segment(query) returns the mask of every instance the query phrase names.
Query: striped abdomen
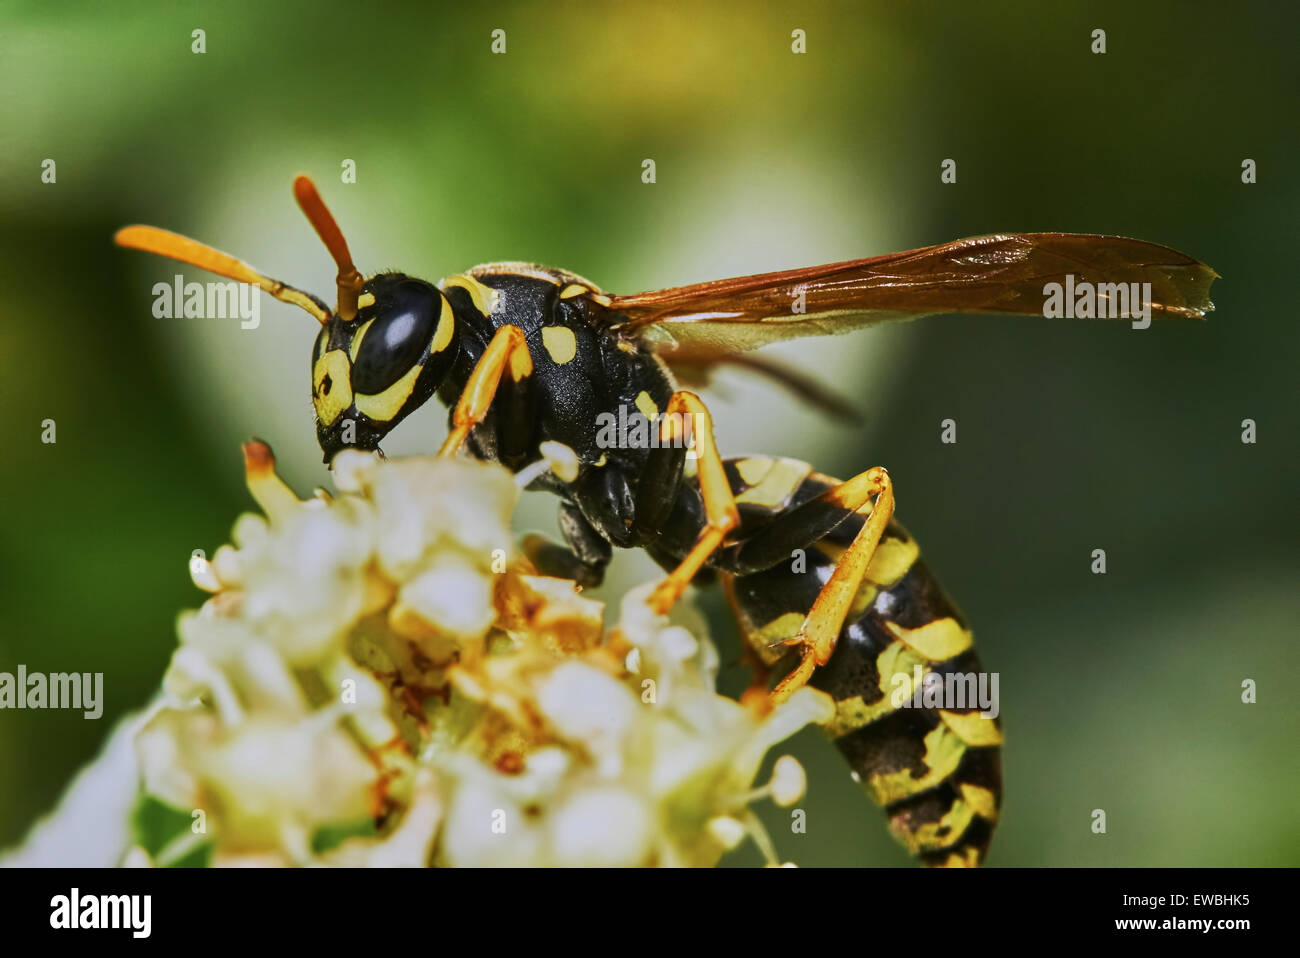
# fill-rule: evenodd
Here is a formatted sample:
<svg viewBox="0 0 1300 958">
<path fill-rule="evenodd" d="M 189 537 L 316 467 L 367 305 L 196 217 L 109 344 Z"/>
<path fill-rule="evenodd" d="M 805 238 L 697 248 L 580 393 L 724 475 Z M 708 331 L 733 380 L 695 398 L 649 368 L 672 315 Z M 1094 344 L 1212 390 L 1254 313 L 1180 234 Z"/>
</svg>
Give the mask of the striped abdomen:
<svg viewBox="0 0 1300 958">
<path fill-rule="evenodd" d="M 810 684 L 829 693 L 837 703 L 837 715 L 824 729 L 848 760 L 854 778 L 888 814 L 892 832 L 928 865 L 975 865 L 985 856 L 997 819 L 1001 796 L 1000 725 L 996 717 L 996 676 L 983 673 L 963 618 L 919 559 L 919 547 L 901 526 L 892 522 L 884 534 L 828 664 L 816 670 Z M 769 664 L 776 664 L 790 650 L 780 643 L 795 635 L 839 557 L 863 523 L 859 515 L 846 513 L 846 519 L 818 544 L 765 571 L 731 577 L 729 591 L 748 644 Z M 838 484 L 795 460 L 753 458 L 727 461 L 727 472 L 742 515 L 741 541 L 784 511 Z M 918 694 L 915 677 L 929 673 Z"/>
</svg>

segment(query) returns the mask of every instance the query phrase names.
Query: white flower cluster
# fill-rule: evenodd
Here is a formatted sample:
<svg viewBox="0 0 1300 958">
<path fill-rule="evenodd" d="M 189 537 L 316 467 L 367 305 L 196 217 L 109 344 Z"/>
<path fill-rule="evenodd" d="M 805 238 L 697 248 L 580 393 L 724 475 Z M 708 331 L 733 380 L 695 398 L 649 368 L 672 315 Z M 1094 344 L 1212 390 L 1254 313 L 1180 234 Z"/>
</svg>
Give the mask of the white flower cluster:
<svg viewBox="0 0 1300 958">
<path fill-rule="evenodd" d="M 215 593 L 201 609 L 181 616 L 180 643 L 164 680 L 167 701 L 137 737 L 145 795 L 190 823 L 167 842 L 140 843 L 127 858 L 138 864 L 171 864 L 202 848 L 212 864 L 483 865 L 710 865 L 749 835 L 773 863 L 777 857 L 749 806 L 758 797 L 792 805 L 803 795 L 803 772 L 792 758 L 780 758 L 767 786 L 753 784 L 767 750 L 808 723 L 827 720 L 834 709 L 825 694 L 806 688 L 775 709 L 716 695 L 717 652 L 707 639 L 650 612 L 647 585 L 623 598 L 619 626 L 604 631 L 601 606 L 568 581 L 538 576 L 513 549 L 509 523 L 518 492 L 515 478 L 496 465 L 435 457 L 390 461 L 346 451 L 334 463 L 339 495 L 300 502 L 276 475 L 268 448 L 252 443 L 246 449 L 249 486 L 267 516 L 242 515 L 234 529 L 234 544 L 191 566 L 197 584 Z"/>
</svg>

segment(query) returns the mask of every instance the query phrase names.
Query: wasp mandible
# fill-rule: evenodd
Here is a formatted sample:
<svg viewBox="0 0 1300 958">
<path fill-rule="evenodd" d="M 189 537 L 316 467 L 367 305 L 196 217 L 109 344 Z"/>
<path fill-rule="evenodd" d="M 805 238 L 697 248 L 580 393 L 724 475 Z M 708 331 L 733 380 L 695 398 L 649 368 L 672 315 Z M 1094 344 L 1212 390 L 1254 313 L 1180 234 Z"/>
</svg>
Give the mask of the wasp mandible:
<svg viewBox="0 0 1300 958">
<path fill-rule="evenodd" d="M 389 431 L 435 394 L 449 407 L 449 433 L 439 455 L 469 454 L 533 476 L 527 487 L 556 494 L 565 547 L 531 536 L 524 548 L 539 571 L 597 586 L 615 548 L 642 548 L 668 572 L 648 601 L 665 613 L 693 581 L 721 580 L 759 672 L 760 686 L 778 700 L 805 683 L 827 690 L 838 706 L 826 728 L 865 790 L 887 811 L 894 834 L 928 865 L 976 865 L 987 851 L 1001 802 L 1000 724 L 981 715 L 974 702 L 908 707 L 918 674 L 944 680 L 981 673 L 967 623 L 919 558 L 918 545 L 894 519 L 894 492 L 888 472 L 877 466 L 841 483 L 795 460 L 762 456 L 721 458 L 708 409 L 696 394 L 677 388 L 673 369 L 709 369 L 764 344 L 801 336 L 839 333 L 888 320 L 952 312 L 1045 315 L 1046 283 L 1086 283 L 1105 289 L 1143 289 L 1152 318 L 1204 317 L 1215 272 L 1195 259 L 1163 246 L 1121 237 L 1059 233 L 996 234 L 872 258 L 621 296 L 607 294 L 575 273 L 520 263 L 484 264 L 435 284 L 398 272 L 361 276 L 340 230 L 309 178 L 295 179 L 294 196 L 338 266 L 336 307 L 192 239 L 149 226 L 126 226 L 114 240 L 245 282 L 309 312 L 321 325 L 310 360 L 318 439 L 327 463 L 344 447 L 375 451 Z M 631 412 L 651 424 L 653 442 L 602 442 L 601 419 Z M 765 362 L 747 363 L 824 406 L 832 402 L 817 385 Z M 547 469 L 543 446 L 565 449 L 567 467 Z"/>
</svg>

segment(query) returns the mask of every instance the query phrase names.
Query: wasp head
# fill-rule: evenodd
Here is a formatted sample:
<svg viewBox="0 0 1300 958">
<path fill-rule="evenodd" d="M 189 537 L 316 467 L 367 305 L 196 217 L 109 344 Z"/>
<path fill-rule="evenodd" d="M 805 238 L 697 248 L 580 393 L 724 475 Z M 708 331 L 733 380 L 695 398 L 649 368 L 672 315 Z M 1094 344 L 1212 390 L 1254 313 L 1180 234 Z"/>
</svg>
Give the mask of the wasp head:
<svg viewBox="0 0 1300 958">
<path fill-rule="evenodd" d="M 458 346 L 453 309 L 439 289 L 431 284 L 399 273 L 378 274 L 362 284 L 354 319 L 348 320 L 333 312 L 316 339 L 312 356 L 312 395 L 317 421 L 317 435 L 327 464 L 343 448 L 375 450 L 388 431 L 432 396 L 455 360 Z"/>
</svg>

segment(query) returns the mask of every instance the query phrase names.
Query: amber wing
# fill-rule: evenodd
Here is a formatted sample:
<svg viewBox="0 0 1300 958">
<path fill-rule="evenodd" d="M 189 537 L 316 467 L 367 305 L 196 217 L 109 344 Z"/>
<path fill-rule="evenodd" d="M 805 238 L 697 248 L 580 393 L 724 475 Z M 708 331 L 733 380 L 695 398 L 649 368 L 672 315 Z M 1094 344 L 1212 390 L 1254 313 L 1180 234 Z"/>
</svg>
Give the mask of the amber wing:
<svg viewBox="0 0 1300 958">
<path fill-rule="evenodd" d="M 950 312 L 1044 315 L 1047 283 L 1097 284 L 1100 302 L 1116 297 L 1114 284 L 1148 284 L 1151 318 L 1201 318 L 1210 310 L 1209 287 L 1218 274 L 1203 263 L 1168 247 L 1123 237 L 1061 233 L 1026 233 L 983 236 L 873 258 L 702 283 L 627 296 L 609 296 L 609 327 L 669 347 L 740 351 L 800 336 L 836 334 L 890 320 Z"/>
</svg>

